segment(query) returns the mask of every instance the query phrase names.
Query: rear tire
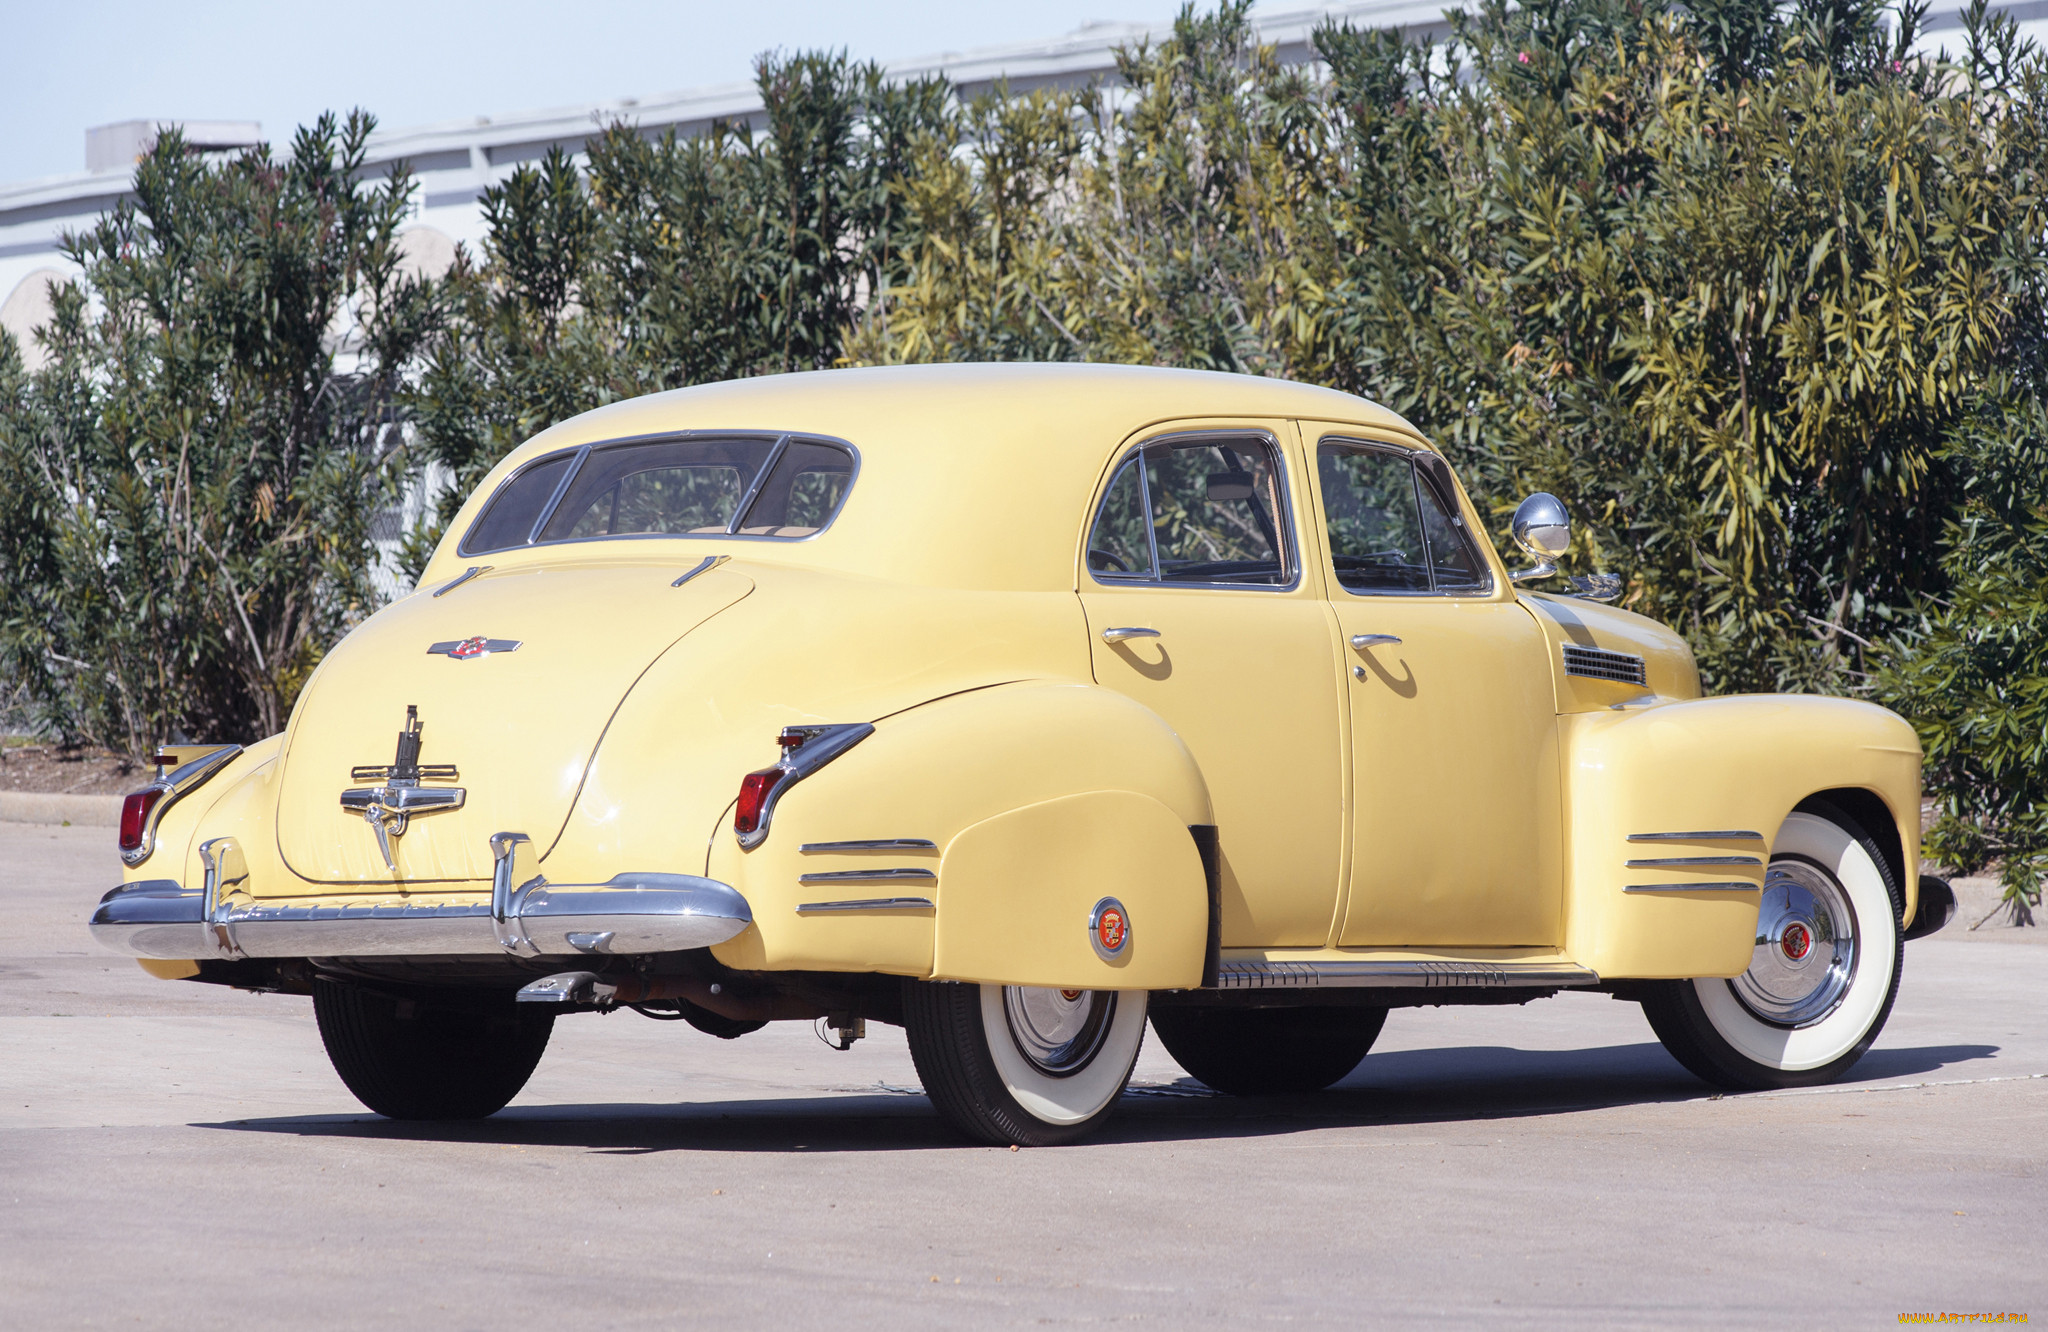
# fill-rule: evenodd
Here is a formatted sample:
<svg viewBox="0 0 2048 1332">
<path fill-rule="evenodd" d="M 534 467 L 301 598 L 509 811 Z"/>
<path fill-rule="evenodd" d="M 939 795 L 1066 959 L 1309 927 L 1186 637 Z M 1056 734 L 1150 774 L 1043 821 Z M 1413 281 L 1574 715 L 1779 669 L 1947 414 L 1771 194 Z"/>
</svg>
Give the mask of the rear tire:
<svg viewBox="0 0 2048 1332">
<path fill-rule="evenodd" d="M 313 995 L 317 1025 L 333 1066 L 349 1090 L 372 1112 L 397 1120 L 452 1120 L 485 1118 L 504 1107 L 525 1085 L 544 1053 L 555 1015 L 541 1006 L 516 1004 L 508 997 L 455 996 L 402 998 L 322 976 L 314 982 Z"/>
<path fill-rule="evenodd" d="M 1220 1009 L 1165 1009 L 1152 1012 L 1152 1027 L 1169 1053 L 1193 1077 L 1217 1091 L 1244 1096 L 1302 1093 L 1321 1090 L 1341 1080 L 1359 1066 L 1382 1029 L 1388 1012 L 1383 1008 L 1336 1008 Z"/>
<path fill-rule="evenodd" d="M 1878 846 L 1858 824 L 1836 808 L 1815 803 L 1788 817 L 1772 850 L 1751 966 L 1740 978 L 1647 982 L 1641 1005 L 1651 1026 L 1671 1055 L 1703 1081 L 1730 1090 L 1763 1090 L 1833 1083 L 1861 1058 L 1882 1030 L 1896 998 L 1903 955 L 1902 895 Z"/>
<path fill-rule="evenodd" d="M 938 982 L 905 981 L 904 1016 L 912 1057 L 926 1092 L 946 1124 L 966 1138 L 994 1145 L 1053 1146 L 1076 1141 L 1097 1129 L 1113 1111 L 1142 1046 L 1148 995 L 1142 991 L 1087 991 Z"/>
</svg>

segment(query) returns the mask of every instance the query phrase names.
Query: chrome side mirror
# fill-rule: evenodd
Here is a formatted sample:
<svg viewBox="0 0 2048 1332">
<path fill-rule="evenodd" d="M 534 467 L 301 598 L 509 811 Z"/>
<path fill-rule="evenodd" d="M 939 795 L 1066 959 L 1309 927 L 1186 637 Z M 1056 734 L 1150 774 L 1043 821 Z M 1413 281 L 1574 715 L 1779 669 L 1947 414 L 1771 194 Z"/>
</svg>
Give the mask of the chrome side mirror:
<svg viewBox="0 0 2048 1332">
<path fill-rule="evenodd" d="M 1511 532 L 1516 543 L 1537 562 L 1534 567 L 1509 573 L 1511 580 L 1518 583 L 1549 577 L 1557 573 L 1556 559 L 1569 549 L 1571 536 L 1569 513 L 1558 498 L 1546 492 L 1538 492 L 1527 497 L 1518 506 L 1511 522 Z M 1613 573 L 1570 577 L 1571 594 L 1587 600 L 1609 602 L 1617 600 L 1624 590 L 1622 579 Z"/>
<path fill-rule="evenodd" d="M 1556 559 L 1568 550 L 1571 538 L 1569 513 L 1558 498 L 1546 492 L 1537 492 L 1525 498 L 1517 507 L 1511 523 L 1511 532 L 1516 544 L 1536 561 L 1535 567 L 1510 573 L 1511 580 L 1517 583 L 1550 577 L 1557 572 Z"/>
</svg>

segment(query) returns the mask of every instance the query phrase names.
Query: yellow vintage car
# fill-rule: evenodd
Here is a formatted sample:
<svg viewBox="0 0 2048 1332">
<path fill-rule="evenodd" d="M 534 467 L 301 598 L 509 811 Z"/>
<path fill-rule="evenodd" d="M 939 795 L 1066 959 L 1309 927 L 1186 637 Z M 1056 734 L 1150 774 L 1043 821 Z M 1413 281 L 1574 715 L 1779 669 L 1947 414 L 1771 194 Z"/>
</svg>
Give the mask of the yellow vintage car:
<svg viewBox="0 0 2048 1332">
<path fill-rule="evenodd" d="M 325 656 L 282 734 L 251 745 L 166 751 L 155 782 L 126 800 L 120 843 L 128 874 L 92 917 L 96 937 L 163 977 L 310 995 L 336 1070 L 367 1107 L 406 1120 L 491 1115 L 525 1085 L 559 1015 L 625 1006 L 734 1039 L 775 1020 L 815 1021 L 843 1048 L 875 1021 L 902 1025 L 932 1104 L 958 1132 L 994 1144 L 1059 1144 L 1096 1129 L 1118 1102 L 1149 1021 L 1168 1051 L 1197 1079 L 1231 1094 L 1313 1091 L 1355 1069 L 1393 1006 L 1521 1002 L 1576 987 L 1638 1000 L 1671 1053 L 1709 1083 L 1756 1089 L 1837 1079 L 1873 1041 L 1894 1002 L 1904 939 L 1945 922 L 1953 897 L 1919 873 L 1919 745 L 1905 720 L 1862 702 L 1792 695 L 1703 698 L 1686 644 L 1659 624 L 1608 606 L 1616 579 L 1562 580 L 1569 519 L 1551 496 L 1531 496 L 1514 522 L 1533 567 L 1511 573 L 1443 458 L 1400 416 L 1363 399 L 1294 382 L 1102 365 L 964 365 L 831 371 L 709 385 L 617 403 L 554 426 L 513 451 L 466 501 L 413 593 L 375 614 Z"/>
</svg>

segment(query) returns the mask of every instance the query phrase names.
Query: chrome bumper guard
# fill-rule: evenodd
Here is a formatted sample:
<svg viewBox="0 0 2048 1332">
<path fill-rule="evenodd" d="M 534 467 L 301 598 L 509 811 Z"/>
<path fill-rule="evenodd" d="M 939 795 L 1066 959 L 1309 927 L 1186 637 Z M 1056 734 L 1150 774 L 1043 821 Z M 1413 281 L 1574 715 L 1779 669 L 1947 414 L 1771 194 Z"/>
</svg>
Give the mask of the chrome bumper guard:
<svg viewBox="0 0 2048 1332">
<path fill-rule="evenodd" d="M 704 877 L 653 872 L 623 873 L 601 884 L 551 884 L 530 870 L 531 842 L 522 834 L 499 834 L 491 838 L 496 862 L 491 900 L 427 905 L 391 902 L 388 896 L 356 902 L 327 897 L 313 903 L 250 898 L 241 853 L 230 838 L 203 843 L 204 884 L 196 891 L 170 879 L 127 883 L 105 894 L 89 923 L 95 940 L 114 951 L 139 957 L 175 960 L 361 956 L 638 954 L 683 951 L 730 940 L 752 922 L 750 906 L 736 888 Z"/>
</svg>

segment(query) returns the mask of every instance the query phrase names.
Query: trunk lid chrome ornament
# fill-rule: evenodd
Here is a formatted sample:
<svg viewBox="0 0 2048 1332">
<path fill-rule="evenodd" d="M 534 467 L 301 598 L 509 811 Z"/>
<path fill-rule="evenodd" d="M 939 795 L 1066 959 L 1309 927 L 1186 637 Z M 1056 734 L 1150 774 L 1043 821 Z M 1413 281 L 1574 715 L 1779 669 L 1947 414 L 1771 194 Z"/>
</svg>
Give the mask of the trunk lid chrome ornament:
<svg viewBox="0 0 2048 1332">
<path fill-rule="evenodd" d="M 399 872 L 391 849 L 394 840 L 404 835 L 412 817 L 461 808 L 467 796 L 463 787 L 422 787 L 425 780 L 452 781 L 460 777 L 455 765 L 420 765 L 422 728 L 415 705 L 408 705 L 405 727 L 400 731 L 393 763 L 388 766 L 357 766 L 350 773 L 354 780 L 384 780 L 378 787 L 350 788 L 341 792 L 340 805 L 344 810 L 361 815 L 374 831 L 386 866 L 395 877 Z"/>
</svg>

